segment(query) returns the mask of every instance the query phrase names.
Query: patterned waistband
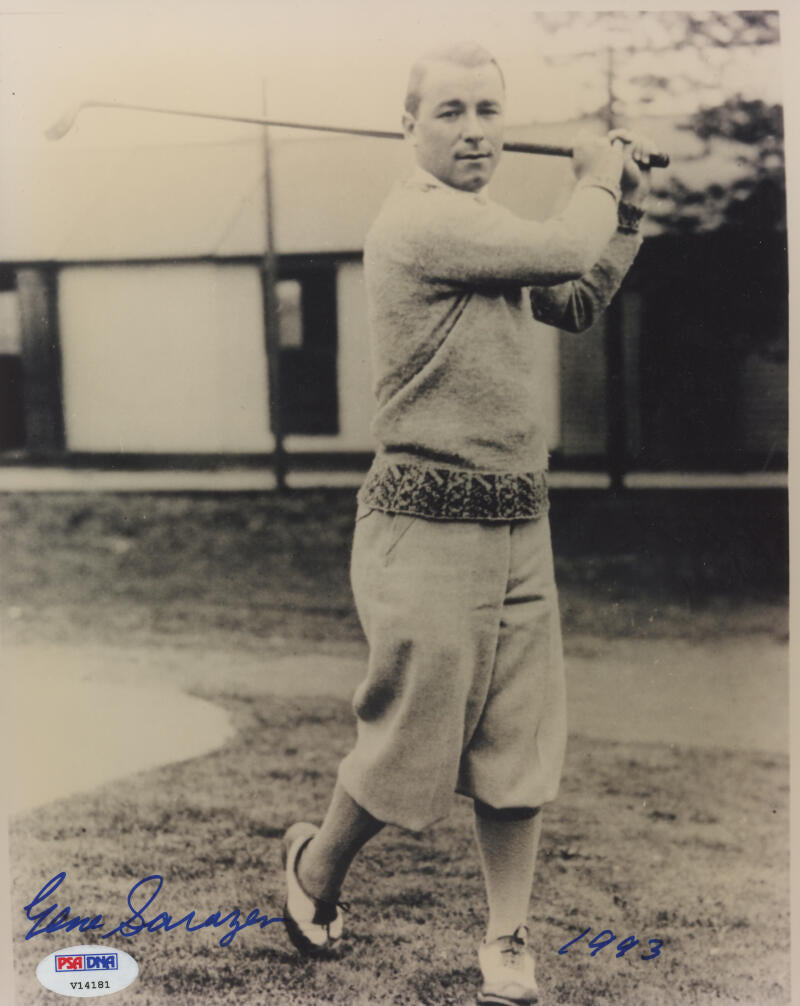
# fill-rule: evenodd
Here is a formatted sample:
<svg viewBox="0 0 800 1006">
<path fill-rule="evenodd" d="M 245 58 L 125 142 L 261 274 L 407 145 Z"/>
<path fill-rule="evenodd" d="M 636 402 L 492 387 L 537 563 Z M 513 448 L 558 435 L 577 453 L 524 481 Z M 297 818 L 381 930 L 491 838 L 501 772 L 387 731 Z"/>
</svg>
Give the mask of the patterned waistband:
<svg viewBox="0 0 800 1006">
<path fill-rule="evenodd" d="M 490 473 L 432 467 L 414 464 L 399 463 L 371 469 L 358 494 L 359 502 L 384 512 L 409 514 L 431 519 L 487 521 L 502 521 L 539 518 L 548 512 L 549 504 L 546 473 L 542 471 L 522 474 Z"/>
</svg>

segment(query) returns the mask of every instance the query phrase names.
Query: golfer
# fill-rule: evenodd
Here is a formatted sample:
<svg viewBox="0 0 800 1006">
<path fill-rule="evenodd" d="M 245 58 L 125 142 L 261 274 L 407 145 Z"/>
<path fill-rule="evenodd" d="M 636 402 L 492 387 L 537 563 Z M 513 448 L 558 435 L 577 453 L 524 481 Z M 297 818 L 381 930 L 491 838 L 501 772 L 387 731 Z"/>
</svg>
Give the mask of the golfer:
<svg viewBox="0 0 800 1006">
<path fill-rule="evenodd" d="M 448 813 L 455 791 L 474 800 L 475 830 L 488 899 L 488 926 L 478 954 L 484 981 L 477 1002 L 520 1006 L 538 1001 L 527 923 L 543 806 L 557 795 L 565 748 L 565 691 L 559 618 L 548 522 L 547 453 L 540 410 L 542 395 L 535 319 L 573 332 L 588 328 L 608 304 L 637 254 L 642 202 L 649 188 L 647 165 L 651 144 L 622 131 L 577 145 L 574 154 L 575 191 L 562 214 L 543 223 L 519 218 L 490 200 L 485 190 L 501 158 L 506 85 L 496 61 L 481 46 L 462 45 L 425 55 L 412 67 L 402 123 L 419 167 L 387 200 L 367 237 L 364 261 L 376 377 L 375 460 L 358 495 L 351 573 L 356 606 L 370 647 L 367 673 L 354 698 L 358 740 L 339 766 L 338 780 L 323 825 L 295 823 L 283 837 L 288 893 L 284 912 L 288 934 L 301 953 L 313 954 L 331 946 L 342 934 L 340 890 L 355 853 L 387 823 L 418 831 Z"/>
</svg>

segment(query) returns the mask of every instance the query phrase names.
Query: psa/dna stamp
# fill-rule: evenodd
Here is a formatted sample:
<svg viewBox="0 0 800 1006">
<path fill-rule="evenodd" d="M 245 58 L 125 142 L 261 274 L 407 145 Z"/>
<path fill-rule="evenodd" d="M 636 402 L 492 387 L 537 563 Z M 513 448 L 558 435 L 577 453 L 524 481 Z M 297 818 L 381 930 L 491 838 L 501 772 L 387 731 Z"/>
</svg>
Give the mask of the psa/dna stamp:
<svg viewBox="0 0 800 1006">
<path fill-rule="evenodd" d="M 49 953 L 36 967 L 36 977 L 45 988 L 58 994 L 73 997 L 94 997 L 111 994 L 127 987 L 137 978 L 139 968 L 133 957 L 123 951 L 101 946 L 75 946 Z"/>
</svg>

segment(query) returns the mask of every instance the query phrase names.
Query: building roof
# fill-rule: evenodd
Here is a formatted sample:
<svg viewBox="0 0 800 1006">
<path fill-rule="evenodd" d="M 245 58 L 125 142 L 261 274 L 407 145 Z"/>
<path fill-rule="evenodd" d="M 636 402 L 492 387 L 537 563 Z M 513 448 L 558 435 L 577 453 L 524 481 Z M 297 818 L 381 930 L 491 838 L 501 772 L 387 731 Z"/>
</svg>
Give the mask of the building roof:
<svg viewBox="0 0 800 1006">
<path fill-rule="evenodd" d="M 0 191 L 0 261 L 92 261 L 260 255 L 265 245 L 263 151 L 259 139 L 230 143 L 80 149 L 66 141 L 51 144 L 25 158 L 6 159 Z M 307 133 L 298 138 L 274 140 L 272 157 L 276 246 L 280 253 L 360 252 L 368 226 L 392 185 L 411 169 L 411 155 L 405 144 L 395 141 Z M 569 189 L 571 174 L 568 159 L 506 154 L 492 183 L 492 196 L 523 216 L 544 219 L 556 211 Z M 670 151 L 675 167 L 693 188 L 712 175 L 724 185 L 743 170 L 734 151 L 703 158 L 700 140 L 663 118 L 648 125 L 648 131 Z M 567 143 L 581 125 L 595 131 L 603 127 L 596 121 L 523 127 L 510 131 L 509 138 Z"/>
</svg>

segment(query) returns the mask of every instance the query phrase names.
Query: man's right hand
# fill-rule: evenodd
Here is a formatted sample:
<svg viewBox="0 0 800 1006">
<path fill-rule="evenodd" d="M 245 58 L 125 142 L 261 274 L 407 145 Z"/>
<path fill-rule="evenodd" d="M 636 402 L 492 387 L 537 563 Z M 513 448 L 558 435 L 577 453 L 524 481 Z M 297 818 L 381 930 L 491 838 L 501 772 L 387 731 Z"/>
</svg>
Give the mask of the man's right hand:
<svg viewBox="0 0 800 1006">
<path fill-rule="evenodd" d="M 589 177 L 614 190 L 619 192 L 624 160 L 624 143 L 612 143 L 608 137 L 594 137 L 592 138 L 578 139 L 573 145 L 572 168 L 578 180 Z"/>
</svg>

